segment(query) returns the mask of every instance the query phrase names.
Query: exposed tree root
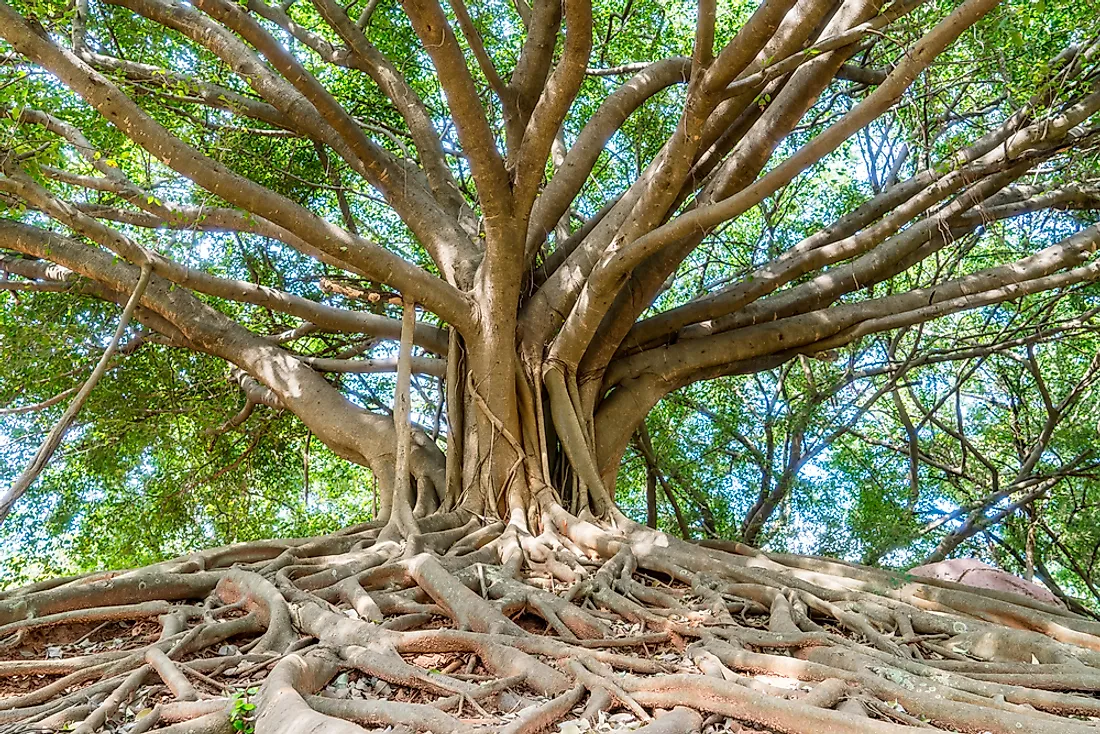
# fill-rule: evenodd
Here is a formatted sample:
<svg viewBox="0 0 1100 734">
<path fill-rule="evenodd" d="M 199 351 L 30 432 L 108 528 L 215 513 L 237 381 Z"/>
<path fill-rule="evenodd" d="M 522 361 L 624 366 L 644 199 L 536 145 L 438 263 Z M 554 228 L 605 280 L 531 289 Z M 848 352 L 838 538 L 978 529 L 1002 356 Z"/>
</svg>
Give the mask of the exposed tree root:
<svg viewBox="0 0 1100 734">
<path fill-rule="evenodd" d="M 749 729 L 762 732 L 884 734 L 922 729 L 990 734 L 1100 732 L 1100 624 L 1034 600 L 814 558 L 765 554 L 743 545 L 694 546 L 621 519 L 609 526 L 551 507 L 547 529 L 534 538 L 520 527 L 479 526 L 461 512 L 420 517 L 416 536 L 394 540 L 378 526 L 361 526 L 320 538 L 252 543 L 198 553 L 144 569 L 61 580 L 4 593 L 0 604 L 0 734 L 32 731 L 216 733 L 254 729 L 259 734 L 374 731 L 527 733 L 604 724 L 651 734 Z"/>
</svg>

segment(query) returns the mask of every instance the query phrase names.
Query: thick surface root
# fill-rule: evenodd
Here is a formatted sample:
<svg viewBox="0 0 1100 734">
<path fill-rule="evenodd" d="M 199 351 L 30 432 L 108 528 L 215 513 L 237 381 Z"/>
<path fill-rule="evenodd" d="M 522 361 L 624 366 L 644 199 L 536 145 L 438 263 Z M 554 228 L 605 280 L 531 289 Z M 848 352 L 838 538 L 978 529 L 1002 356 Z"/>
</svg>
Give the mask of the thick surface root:
<svg viewBox="0 0 1100 734">
<path fill-rule="evenodd" d="M 919 729 L 986 734 L 1100 734 L 1100 623 L 1025 597 L 898 575 L 824 559 L 766 554 L 734 542 L 696 546 L 635 525 L 604 526 L 571 516 L 559 507 L 540 536 L 498 524 L 482 528 L 459 512 L 421 519 L 420 535 L 396 541 L 362 525 L 326 537 L 246 544 L 198 553 L 143 569 L 58 580 L 0 594 L 0 733 L 79 731 L 298 734 L 309 732 L 491 732 L 590 731 L 898 734 Z"/>
</svg>

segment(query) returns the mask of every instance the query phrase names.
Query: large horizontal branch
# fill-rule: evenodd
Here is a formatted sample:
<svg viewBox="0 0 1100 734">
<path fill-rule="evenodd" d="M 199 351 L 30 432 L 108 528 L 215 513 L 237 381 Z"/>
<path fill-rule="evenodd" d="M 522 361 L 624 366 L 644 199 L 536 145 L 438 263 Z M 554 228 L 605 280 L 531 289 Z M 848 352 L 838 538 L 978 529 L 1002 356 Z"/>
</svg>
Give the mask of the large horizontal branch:
<svg viewBox="0 0 1100 734">
<path fill-rule="evenodd" d="M 994 200 L 988 206 L 984 206 L 958 219 L 960 224 L 987 224 L 991 222 L 1020 216 L 1045 210 L 1100 210 L 1100 187 L 1077 184 L 1068 185 L 1045 191 L 1001 205 Z"/>
<path fill-rule="evenodd" d="M 136 264 L 149 263 L 156 274 L 176 284 L 207 295 L 265 307 L 300 318 L 323 330 L 364 334 L 397 340 L 400 336 L 400 322 L 383 316 L 346 310 L 322 304 L 279 290 L 244 281 L 215 276 L 198 269 L 183 265 L 130 241 L 125 235 L 102 224 L 70 204 L 53 196 L 25 176 L 0 178 L 0 190 L 19 196 L 51 217 Z M 416 334 L 416 341 L 422 346 L 438 354 L 446 354 L 447 338 L 440 329 L 427 324 L 420 324 Z"/>
<path fill-rule="evenodd" d="M 267 123 L 275 127 L 304 134 L 288 117 L 268 103 L 248 97 L 223 86 L 155 66 L 93 52 L 83 47 L 78 55 L 92 66 L 104 72 L 118 74 L 131 83 L 159 90 L 173 90 L 166 95 L 173 98 L 178 97 L 179 90 L 183 90 L 195 101 L 212 108 L 222 110 Z"/>
<path fill-rule="evenodd" d="M 813 344 L 814 351 L 827 350 L 842 346 L 870 334 L 913 325 L 958 312 L 1018 299 L 1028 295 L 1094 281 L 1100 278 L 1100 263 L 1094 262 L 1063 273 L 1048 275 L 1010 284 L 979 293 L 963 295 L 917 309 L 866 320 L 829 338 Z M 1094 250 L 1098 239 L 1096 232 L 1092 232 Z"/>
<path fill-rule="evenodd" d="M 641 322 L 632 329 L 630 341 L 623 345 L 628 352 L 678 333 L 692 338 L 754 322 L 762 313 L 771 318 L 791 315 L 797 303 L 813 308 L 837 297 L 845 285 L 869 285 L 881 279 L 871 274 L 903 260 L 924 243 L 944 231 L 969 231 L 994 220 L 989 216 L 970 219 L 962 215 L 977 208 L 991 194 L 1029 170 L 1035 161 L 1025 161 L 1010 168 L 1008 162 L 972 163 L 939 179 L 912 197 L 912 190 L 931 178 L 926 172 L 886 191 L 830 227 L 812 235 L 728 288 Z M 757 300 L 805 274 L 862 255 L 844 267 L 826 272 L 814 279 L 770 300 Z M 893 237 L 910 219 L 973 182 L 978 182 L 942 209 Z M 885 211 L 885 216 L 871 225 L 870 218 Z"/>
<path fill-rule="evenodd" d="M 1086 208 L 1095 203 L 1095 193 L 1088 187 L 1071 186 L 1028 198 L 1003 204 L 1011 189 L 998 190 L 1060 150 L 1067 132 L 1042 120 L 1027 129 L 1046 130 L 1051 137 L 1019 158 L 1006 160 L 1004 148 L 998 147 L 977 158 L 981 140 L 958 154 L 974 160 L 936 180 L 914 196 L 912 191 L 932 182 L 936 175 L 926 171 L 883 192 L 829 228 L 821 230 L 730 287 L 637 324 L 624 345 L 627 352 L 676 334 L 692 338 L 821 307 L 844 293 L 882 281 L 906 265 L 918 251 L 925 256 L 964 233 L 1004 218 L 1018 216 L 1044 208 Z M 863 253 L 867 254 L 783 293 L 760 302 L 752 302 L 805 273 Z M 981 176 L 986 176 L 929 217 L 887 240 L 912 217 Z M 1073 119 L 1079 121 L 1100 106 L 1100 97 L 1081 108 Z M 883 218 L 871 226 L 870 221 L 885 213 Z"/>
<path fill-rule="evenodd" d="M 733 375 L 752 374 L 773 369 L 803 354 L 818 354 L 857 338 L 851 334 L 844 334 L 833 343 L 822 341 L 798 346 L 793 343 L 787 348 L 761 356 L 742 357 L 751 352 L 729 348 L 711 341 L 703 351 L 709 352 L 708 366 L 685 369 L 667 349 L 651 350 L 650 368 L 622 381 L 611 375 L 603 384 L 607 393 L 596 414 L 597 453 L 602 474 L 611 479 L 618 470 L 621 450 L 625 447 L 635 428 L 664 396 L 691 383 Z M 1100 263 L 1094 262 L 1071 271 L 1021 282 L 1008 287 L 978 294 L 977 298 L 957 299 L 951 306 L 957 311 L 1018 298 L 1028 293 L 1059 288 L 1100 279 Z M 853 377 L 859 379 L 894 373 L 902 366 L 914 368 L 922 365 L 969 359 L 1002 350 L 996 345 L 942 353 L 930 353 L 904 364 L 858 371 Z M 1004 342 L 1005 349 L 1056 338 L 1065 331 L 1083 327 L 1085 320 L 1071 319 L 1058 327 Z M 1093 247 L 1100 245 L 1100 234 L 1094 226 L 1063 244 L 1092 237 Z M 752 345 L 758 335 L 745 329 L 746 340 L 739 346 Z M 800 335 L 791 329 L 791 340 L 779 339 L 778 344 L 800 341 Z M 916 295 L 911 293 L 897 297 L 902 298 Z M 925 320 L 936 315 L 923 314 Z M 621 359 L 611 364 L 614 370 Z M 902 325 L 878 325 L 884 328 Z M 928 297 L 923 293 L 916 301 Z"/>
<path fill-rule="evenodd" d="M 863 228 L 891 212 L 933 182 L 934 174 L 930 171 L 925 171 L 879 194 L 827 227 L 804 239 L 777 258 L 754 270 L 750 275 L 737 283 L 641 321 L 634 326 L 623 345 L 624 351 L 632 351 L 678 331 L 688 325 L 725 315 L 778 287 L 783 279 L 782 272 L 798 273 L 793 264 L 798 260 L 806 261 L 805 255 L 845 237 L 853 237 Z"/>
<path fill-rule="evenodd" d="M 152 192 L 134 183 L 116 166 L 109 162 L 111 157 L 95 147 L 76 126 L 40 110 L 24 108 L 18 111 L 19 124 L 39 125 L 65 139 L 87 163 L 102 175 L 98 177 L 78 174 L 49 166 L 40 166 L 39 171 L 44 176 L 75 187 L 113 193 L 138 208 L 138 212 L 102 205 L 80 204 L 80 209 L 94 216 L 140 227 L 252 233 L 282 242 L 308 256 L 342 270 L 353 268 L 344 259 L 318 249 L 294 234 L 262 217 L 227 207 L 201 206 L 163 202 Z"/>
<path fill-rule="evenodd" d="M 716 318 L 736 310 L 815 268 L 826 266 L 880 244 L 913 217 L 978 178 L 1006 168 L 1008 164 L 1002 154 L 990 161 L 974 162 L 990 148 L 983 138 L 957 154 L 964 166 L 946 174 L 925 170 L 877 195 L 827 228 L 821 229 L 731 286 L 645 320 L 634 327 L 626 344 L 631 348 L 674 333 L 689 324 Z"/>
<path fill-rule="evenodd" d="M 302 357 L 301 361 L 317 371 L 324 372 L 368 374 L 394 372 L 398 370 L 398 359 L 366 359 L 362 360 L 312 357 Z M 446 376 L 447 363 L 445 359 L 421 357 L 412 357 L 410 361 L 410 368 L 413 373 L 427 374 L 433 376 L 442 378 Z"/>
<path fill-rule="evenodd" d="M 967 214 L 956 217 L 938 215 L 922 221 L 898 234 L 864 255 L 825 272 L 792 288 L 713 320 L 688 326 L 678 333 L 681 338 L 695 338 L 823 308 L 845 295 L 883 282 L 931 256 L 945 247 L 974 234 L 979 228 L 996 220 L 992 213 L 970 210 Z M 958 210 L 966 210 L 966 196 L 959 200 Z M 1010 216 L 1020 213 L 1010 209 L 1002 209 L 1000 213 Z M 1010 171 L 1000 176 L 1002 182 L 1013 177 L 1014 173 Z M 995 176 L 992 187 L 998 185 Z M 977 198 L 983 193 L 976 189 Z"/>
<path fill-rule="evenodd" d="M 394 450 L 392 419 L 366 411 L 347 400 L 318 373 L 287 352 L 260 336 L 253 334 L 215 309 L 203 303 L 185 289 L 175 287 L 170 281 L 153 274 L 141 299 L 141 305 L 156 314 L 186 338 L 188 346 L 234 364 L 273 393 L 280 405 L 296 415 L 340 457 L 383 471 Z M 124 293 L 135 288 L 141 269 L 115 257 L 110 253 L 37 228 L 0 219 L 0 248 L 15 251 L 31 257 L 51 261 L 116 292 Z"/>
<path fill-rule="evenodd" d="M 14 281 L 0 281 L 0 291 L 9 292 L 63 292 L 69 290 L 69 286 L 63 284 L 55 283 L 26 282 Z"/>
<path fill-rule="evenodd" d="M 392 285 L 402 292 L 415 293 L 418 301 L 453 324 L 464 325 L 469 323 L 470 310 L 467 298 L 455 288 L 405 260 L 326 221 L 294 202 L 238 174 L 179 140 L 100 74 L 38 34 L 6 3 L 0 1 L 0 33 L 16 50 L 50 71 L 129 137 L 163 162 L 212 193 L 237 206 L 266 218 L 316 245 L 322 250 L 345 260 L 365 276 Z"/>
<path fill-rule="evenodd" d="M 1075 266 L 1088 258 L 1100 242 L 1100 225 L 1096 225 L 1024 259 L 930 287 L 861 302 L 836 306 L 695 340 L 687 340 L 612 362 L 605 384 L 610 386 L 655 370 L 671 379 L 698 371 L 782 352 L 808 351 L 814 353 L 839 346 L 867 334 L 917 323 L 958 311 L 974 308 L 1095 279 L 1100 271 L 1100 264 L 1096 262 L 1061 273 L 1062 269 Z"/>
</svg>

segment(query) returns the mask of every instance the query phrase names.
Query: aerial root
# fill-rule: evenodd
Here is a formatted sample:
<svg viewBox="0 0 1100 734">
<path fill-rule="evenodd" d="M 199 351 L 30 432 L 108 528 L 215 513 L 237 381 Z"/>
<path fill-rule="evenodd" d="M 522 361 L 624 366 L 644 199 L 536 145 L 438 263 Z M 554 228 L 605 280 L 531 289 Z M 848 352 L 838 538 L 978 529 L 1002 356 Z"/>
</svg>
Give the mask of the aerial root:
<svg viewBox="0 0 1100 734">
<path fill-rule="evenodd" d="M 849 685 L 845 680 L 838 678 L 828 678 L 815 685 L 801 701 L 806 705 L 822 708 L 833 708 L 845 697 L 849 690 Z"/>
<path fill-rule="evenodd" d="M 309 541 L 268 541 L 197 553 L 146 569 L 73 578 L 0 595 L 0 694 L 0 734 L 27 730 L 96 732 L 126 724 L 131 733 L 212 734 L 254 727 L 258 734 L 316 731 L 355 733 L 384 726 L 411 732 L 535 732 L 578 718 L 599 726 L 609 714 L 648 734 L 697 731 L 728 718 L 762 732 L 894 734 L 928 728 L 960 732 L 1095 734 L 1100 712 L 1100 625 L 1055 607 L 928 580 L 917 583 L 877 571 L 821 559 L 768 555 L 736 544 L 704 549 L 618 519 L 614 528 L 552 508 L 544 514 L 552 523 L 537 536 L 516 525 L 475 526 L 467 513 L 432 514 L 418 520 L 418 531 L 402 541 L 379 540 L 378 527 L 363 526 Z"/>
<path fill-rule="evenodd" d="M 634 730 L 635 734 L 698 734 L 703 726 L 703 717 L 695 710 L 681 706 L 677 707 L 659 716 L 648 724 L 640 728 Z"/>
<path fill-rule="evenodd" d="M 440 563 L 435 557 L 428 554 L 420 554 L 408 562 L 409 575 L 446 613 L 457 624 L 459 629 L 493 633 L 522 634 L 522 630 L 500 612 L 498 608 L 456 580 Z"/>
<path fill-rule="evenodd" d="M 149 649 L 145 655 L 145 659 L 161 678 L 177 700 L 182 701 L 196 701 L 199 695 L 186 676 L 162 650 L 154 647 Z"/>
<path fill-rule="evenodd" d="M 151 669 L 149 666 L 143 665 L 129 674 L 115 690 L 77 727 L 73 730 L 75 734 L 91 734 L 101 728 L 104 724 L 134 692 L 137 688 L 143 684 Z"/>
<path fill-rule="evenodd" d="M 161 734 L 230 734 L 236 731 L 230 716 L 226 711 L 204 715 L 195 719 L 172 724 L 154 730 Z"/>
<path fill-rule="evenodd" d="M 597 672 L 587 668 L 586 665 L 595 667 L 599 664 L 588 658 L 581 661 L 571 660 L 566 663 L 567 668 L 577 682 L 585 686 L 588 690 L 593 691 L 603 689 L 613 701 L 617 701 L 632 712 L 640 721 L 649 721 L 651 717 L 637 702 L 616 683 L 613 672 L 606 668 Z"/>
<path fill-rule="evenodd" d="M 582 698 L 586 691 L 584 685 L 577 685 L 564 693 L 540 705 L 530 707 L 517 719 L 500 730 L 500 734 L 534 734 L 551 727 L 558 721 L 564 718 Z"/>
<path fill-rule="evenodd" d="M 284 598 L 275 585 L 255 573 L 234 570 L 227 573 L 218 583 L 217 593 L 224 603 L 231 604 L 240 600 L 245 600 L 247 609 L 257 612 L 260 623 L 266 628 L 263 636 L 253 649 L 257 652 L 270 651 L 283 651 L 297 639 L 289 608 Z"/>
<path fill-rule="evenodd" d="M 639 703 L 652 707 L 671 708 L 680 705 L 701 711 L 717 713 L 734 719 L 756 723 L 794 734 L 815 734 L 823 732 L 842 734 L 900 734 L 909 730 L 886 722 L 856 717 L 837 711 L 806 705 L 794 700 L 785 700 L 757 692 L 742 686 L 731 686 L 710 677 L 675 675 L 647 681 L 626 680 L 629 691 Z"/>
<path fill-rule="evenodd" d="M 304 696 L 311 695 L 322 688 L 326 681 L 332 677 L 337 667 L 333 661 L 320 656 L 309 657 L 293 654 L 283 658 L 273 669 L 261 688 L 256 725 L 258 730 L 269 732 L 325 731 L 337 734 L 350 734 L 359 731 L 358 727 L 339 719 L 319 713 L 308 705 Z"/>
<path fill-rule="evenodd" d="M 415 729 L 428 730 L 436 734 L 455 734 L 465 730 L 469 725 L 433 706 L 420 704 L 395 702 L 376 700 L 337 700 L 312 695 L 308 700 L 310 707 L 324 715 L 347 720 L 361 725 L 406 726 Z"/>
</svg>

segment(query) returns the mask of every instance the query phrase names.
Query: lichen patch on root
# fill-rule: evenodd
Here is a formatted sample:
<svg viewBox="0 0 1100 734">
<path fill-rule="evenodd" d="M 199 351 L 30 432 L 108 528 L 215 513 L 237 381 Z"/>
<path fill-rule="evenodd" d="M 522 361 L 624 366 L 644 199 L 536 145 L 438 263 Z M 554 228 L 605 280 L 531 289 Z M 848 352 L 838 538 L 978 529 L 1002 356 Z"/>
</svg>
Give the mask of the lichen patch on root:
<svg viewBox="0 0 1100 734">
<path fill-rule="evenodd" d="M 572 516 L 559 506 L 546 514 L 547 526 L 540 535 L 480 524 L 461 512 L 421 520 L 420 534 L 397 540 L 365 525 L 308 541 L 266 541 L 207 551 L 142 569 L 61 580 L 0 594 L 0 734 L 33 731 L 301 734 L 312 732 L 508 733 L 614 731 L 892 734 L 920 730 L 1002 734 L 1097 734 L 1100 724 L 1100 623 L 1036 600 L 815 558 L 768 554 L 734 543 L 690 544 L 618 518 L 614 526 Z"/>
</svg>

